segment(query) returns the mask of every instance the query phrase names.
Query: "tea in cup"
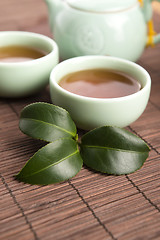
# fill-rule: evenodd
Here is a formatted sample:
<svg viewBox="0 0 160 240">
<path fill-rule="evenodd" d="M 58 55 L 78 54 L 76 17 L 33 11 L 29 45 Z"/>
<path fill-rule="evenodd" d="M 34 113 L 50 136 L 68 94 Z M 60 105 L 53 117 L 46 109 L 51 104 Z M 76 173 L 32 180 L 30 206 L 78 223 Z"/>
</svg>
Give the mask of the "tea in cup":
<svg viewBox="0 0 160 240">
<path fill-rule="evenodd" d="M 29 95 L 34 93 L 41 89 L 48 83 L 49 79 L 50 73 L 53 68 L 57 64 L 59 60 L 59 56 L 57 44 L 51 39 L 43 35 L 29 32 L 13 31 L 5 31 L 0 33 L 0 97 L 20 97 Z"/>
<path fill-rule="evenodd" d="M 68 110 L 76 124 L 80 128 L 87 130 L 106 125 L 110 125 L 119 127 L 123 127 L 127 126 L 139 118 L 145 109 L 149 99 L 151 84 L 151 80 L 147 71 L 140 66 L 130 61 L 114 57 L 104 56 L 83 56 L 70 59 L 60 63 L 52 70 L 50 78 L 50 91 L 52 102 Z"/>
<path fill-rule="evenodd" d="M 97 98 L 114 98 L 126 96 L 134 93 L 140 90 L 141 86 L 141 84 L 135 79 L 129 75 L 125 74 L 122 72 L 115 71 L 108 69 L 91 69 L 89 70 L 85 70 L 72 73 L 65 76 L 60 80 L 59 85 L 66 90 L 73 93 L 83 96 Z"/>
</svg>

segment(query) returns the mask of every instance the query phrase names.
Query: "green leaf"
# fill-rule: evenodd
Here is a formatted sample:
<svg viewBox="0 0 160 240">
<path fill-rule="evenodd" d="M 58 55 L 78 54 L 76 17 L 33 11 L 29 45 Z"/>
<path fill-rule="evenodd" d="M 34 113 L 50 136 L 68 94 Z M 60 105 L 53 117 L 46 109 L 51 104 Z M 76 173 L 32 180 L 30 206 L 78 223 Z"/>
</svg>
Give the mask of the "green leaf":
<svg viewBox="0 0 160 240">
<path fill-rule="evenodd" d="M 42 140 L 49 142 L 51 142 L 58 139 L 59 138 L 66 138 L 64 137 L 76 138 L 76 134 L 77 132 L 76 127 L 68 112 L 62 108 L 56 106 L 51 104 L 39 102 L 40 103 L 34 103 L 27 106 L 22 110 L 20 118 L 19 126 L 21 131 L 26 134 L 34 138 Z"/>
<path fill-rule="evenodd" d="M 125 130 L 115 127 L 105 126 L 93 130 L 84 135 L 81 140 L 81 155 L 84 162 L 87 166 L 95 170 L 105 173 L 112 174 L 116 175 L 127 174 L 131 173 L 141 168 L 144 162 L 148 156 L 149 148 L 144 141 L 135 135 Z"/>
<path fill-rule="evenodd" d="M 63 138 L 65 139 L 60 139 L 48 144 L 33 155 L 16 177 L 20 181 L 31 184 L 45 185 L 55 183 L 61 182 L 69 179 L 76 175 L 80 171 L 83 162 L 79 152 L 78 146 L 76 142 L 70 138 Z"/>
</svg>

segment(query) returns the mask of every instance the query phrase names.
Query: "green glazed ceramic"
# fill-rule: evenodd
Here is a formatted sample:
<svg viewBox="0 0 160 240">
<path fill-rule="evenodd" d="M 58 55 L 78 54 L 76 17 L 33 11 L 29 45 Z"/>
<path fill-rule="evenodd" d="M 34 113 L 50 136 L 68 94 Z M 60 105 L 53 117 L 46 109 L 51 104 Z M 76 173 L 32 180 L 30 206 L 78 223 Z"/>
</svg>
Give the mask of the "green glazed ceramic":
<svg viewBox="0 0 160 240">
<path fill-rule="evenodd" d="M 43 88 L 48 82 L 50 73 L 54 66 L 58 63 L 59 59 L 58 48 L 56 43 L 51 39 L 45 36 L 38 34 L 29 32 L 13 31 L 5 31 L 0 33 L 0 47 L 14 45 L 32 47 L 37 48 L 48 53 L 43 57 L 36 59 L 23 62 L 16 62 L 10 63 L 0 61 L 0 97 L 20 97 L 29 95 L 34 93 Z"/>
<path fill-rule="evenodd" d="M 140 117 L 146 107 L 149 98 L 151 85 L 151 80 L 149 75 L 145 69 L 138 65 L 130 61 L 114 57 L 100 56 L 82 56 L 63 61 L 55 67 L 51 73 L 50 80 L 50 90 L 51 98 L 53 103 L 62 107 L 69 111 L 73 120 L 75 121 L 76 125 L 80 128 L 88 130 L 101 126 L 105 125 L 109 125 L 121 127 L 124 127 L 130 124 Z M 142 89 L 135 93 L 124 97 L 114 98 L 94 98 L 81 96 L 73 93 L 69 92 L 61 87 L 58 84 L 62 77 L 70 73 L 82 70 L 91 69 L 97 69 L 109 69 L 118 70 L 128 74 L 136 79 L 141 83 Z"/>
<path fill-rule="evenodd" d="M 150 21 L 152 16 L 151 0 L 101 0 L 49 0 L 45 0 L 48 6 L 50 27 L 55 40 L 59 47 L 61 59 L 66 59 L 77 56 L 88 55 L 107 55 L 119 57 L 134 61 L 136 61 L 141 55 L 147 43 L 152 44 L 160 42 L 160 35 L 154 35 L 153 27 Z M 142 2 L 141 7 L 139 2 Z M 149 29 L 149 36 L 148 33 L 148 27 Z"/>
</svg>

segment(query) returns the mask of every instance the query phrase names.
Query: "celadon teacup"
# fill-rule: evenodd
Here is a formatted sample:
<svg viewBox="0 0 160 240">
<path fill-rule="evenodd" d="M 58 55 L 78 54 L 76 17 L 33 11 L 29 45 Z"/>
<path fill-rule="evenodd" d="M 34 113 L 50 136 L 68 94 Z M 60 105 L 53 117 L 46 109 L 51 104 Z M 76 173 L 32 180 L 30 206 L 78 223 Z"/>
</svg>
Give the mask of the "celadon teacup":
<svg viewBox="0 0 160 240">
<path fill-rule="evenodd" d="M 138 119 L 145 109 L 149 98 L 151 86 L 151 79 L 147 71 L 143 68 L 137 64 L 130 61 L 114 57 L 104 56 L 82 56 L 63 61 L 54 68 L 51 73 L 50 80 L 50 90 L 51 98 L 53 103 L 62 107 L 66 109 L 70 113 L 72 118 L 75 122 L 77 126 L 82 129 L 89 130 L 101 126 L 106 125 L 110 125 L 120 127 L 125 127 L 129 125 L 133 122 Z M 104 69 L 117 70 L 130 75 L 140 82 L 141 86 L 141 90 L 133 94 L 127 96 L 115 98 L 96 98 L 81 96 L 70 92 L 64 89 L 58 84 L 62 77 L 70 73 L 83 70 L 94 69 L 100 69 Z"/>
<path fill-rule="evenodd" d="M 30 32 L 14 31 L 2 31 L 0 34 L 0 47 L 7 46 L 23 46 L 35 48 L 46 52 L 46 56 L 32 60 L 21 62 L 6 62 L 0 61 L 0 97 L 20 97 L 30 95 L 36 92 L 44 87 L 48 83 L 49 79 L 50 73 L 53 68 L 59 61 L 59 54 L 57 44 L 50 38 L 46 36 L 39 34 Z"/>
</svg>

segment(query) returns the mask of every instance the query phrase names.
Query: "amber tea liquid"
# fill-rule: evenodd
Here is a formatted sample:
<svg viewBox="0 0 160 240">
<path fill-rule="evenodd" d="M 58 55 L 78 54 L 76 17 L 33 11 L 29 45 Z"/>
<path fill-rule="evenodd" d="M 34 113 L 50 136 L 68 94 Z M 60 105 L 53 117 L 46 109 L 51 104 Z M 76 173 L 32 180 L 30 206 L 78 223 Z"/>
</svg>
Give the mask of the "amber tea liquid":
<svg viewBox="0 0 160 240">
<path fill-rule="evenodd" d="M 35 48 L 23 46 L 3 46 L 5 47 L 0 47 L 0 62 L 22 62 L 31 60 L 40 58 L 46 55 L 46 53 L 42 52 L 42 51 Z"/>
<path fill-rule="evenodd" d="M 59 83 L 60 86 L 70 92 L 83 96 L 97 98 L 114 98 L 126 96 L 134 93 L 140 90 L 141 86 L 139 82 L 138 81 L 127 74 L 120 72 L 112 70 L 98 69 L 94 69 L 90 70 L 86 70 L 80 71 L 73 73 L 67 75 L 62 78 Z"/>
</svg>

